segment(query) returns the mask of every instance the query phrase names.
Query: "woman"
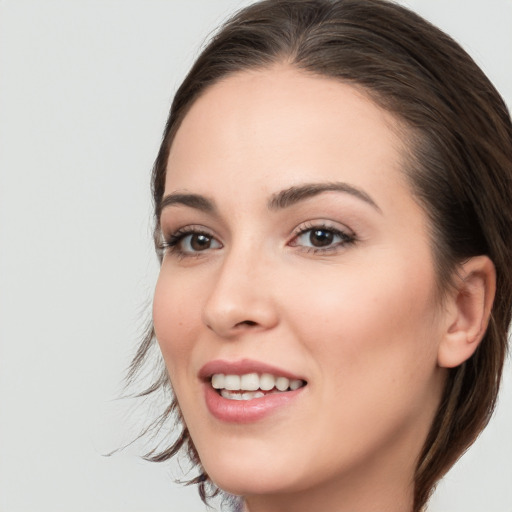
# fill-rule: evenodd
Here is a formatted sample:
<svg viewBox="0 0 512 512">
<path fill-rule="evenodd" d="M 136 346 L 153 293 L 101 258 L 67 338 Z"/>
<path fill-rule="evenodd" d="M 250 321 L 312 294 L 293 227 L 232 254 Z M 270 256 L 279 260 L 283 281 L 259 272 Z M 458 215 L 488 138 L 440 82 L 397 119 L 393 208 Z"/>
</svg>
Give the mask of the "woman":
<svg viewBox="0 0 512 512">
<path fill-rule="evenodd" d="M 150 391 L 171 385 L 176 397 L 164 416 L 177 412 L 183 433 L 171 447 L 149 455 L 152 460 L 167 460 L 183 446 L 200 472 L 195 481 L 204 497 L 218 488 L 240 497 L 249 512 L 287 510 L 420 511 L 436 483 L 484 428 L 495 405 L 506 349 L 512 293 L 510 266 L 512 251 L 511 223 L 512 127 L 506 106 L 482 72 L 456 43 L 416 15 L 392 3 L 370 0 L 277 0 L 253 4 L 228 22 L 201 54 L 176 95 L 154 170 L 155 238 L 162 266 L 154 297 L 153 327 L 132 364 L 135 373 L 157 339 L 167 368 Z"/>
</svg>

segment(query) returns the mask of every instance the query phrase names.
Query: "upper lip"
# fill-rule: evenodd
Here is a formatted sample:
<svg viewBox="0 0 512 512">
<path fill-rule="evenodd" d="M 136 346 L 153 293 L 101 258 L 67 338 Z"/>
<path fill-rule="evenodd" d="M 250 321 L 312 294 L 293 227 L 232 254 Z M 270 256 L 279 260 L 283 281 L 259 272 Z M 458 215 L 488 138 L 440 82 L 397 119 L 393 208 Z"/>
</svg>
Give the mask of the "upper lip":
<svg viewBox="0 0 512 512">
<path fill-rule="evenodd" d="M 242 375 L 250 373 L 269 374 L 286 377 L 291 380 L 305 380 L 304 378 L 284 369 L 269 364 L 254 360 L 246 359 L 242 359 L 237 361 L 215 360 L 206 363 L 199 371 L 199 377 L 203 380 L 208 380 L 215 374 Z"/>
</svg>

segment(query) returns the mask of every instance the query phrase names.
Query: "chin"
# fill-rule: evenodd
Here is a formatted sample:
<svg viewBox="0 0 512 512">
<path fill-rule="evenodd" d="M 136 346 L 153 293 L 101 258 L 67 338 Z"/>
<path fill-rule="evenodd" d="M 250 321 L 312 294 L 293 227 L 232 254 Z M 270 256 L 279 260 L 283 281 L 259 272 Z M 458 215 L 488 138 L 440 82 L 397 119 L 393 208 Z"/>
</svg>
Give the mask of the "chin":
<svg viewBox="0 0 512 512">
<path fill-rule="evenodd" d="M 233 453 L 233 457 L 225 457 L 222 461 L 218 459 L 210 464 L 203 464 L 208 476 L 217 487 L 233 495 L 268 495 L 300 490 L 306 484 L 300 473 L 296 471 L 290 472 L 290 468 L 283 467 L 283 463 L 270 456 L 264 460 L 252 460 Z"/>
<path fill-rule="evenodd" d="M 290 482 L 283 481 L 283 475 L 263 475 L 253 471 L 249 474 L 245 475 L 235 474 L 223 474 L 216 478 L 210 475 L 210 478 L 217 487 L 230 494 L 241 496 L 258 495 L 273 495 L 290 492 L 297 492 L 298 489 Z"/>
</svg>

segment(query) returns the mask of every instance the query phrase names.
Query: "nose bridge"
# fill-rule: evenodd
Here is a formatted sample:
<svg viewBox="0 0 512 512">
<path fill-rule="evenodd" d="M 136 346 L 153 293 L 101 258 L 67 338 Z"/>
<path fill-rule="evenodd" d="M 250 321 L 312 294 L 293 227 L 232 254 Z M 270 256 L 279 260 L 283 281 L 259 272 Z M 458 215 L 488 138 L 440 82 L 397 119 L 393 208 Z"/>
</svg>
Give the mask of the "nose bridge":
<svg viewBox="0 0 512 512">
<path fill-rule="evenodd" d="M 217 275 L 210 295 L 205 304 L 203 314 L 203 321 L 208 327 L 219 335 L 225 337 L 232 336 L 247 328 L 268 328 L 273 326 L 277 321 L 276 311 L 272 300 L 272 292 L 269 280 L 265 278 L 271 266 L 269 258 L 264 255 L 262 246 L 250 238 L 246 238 L 231 246 L 226 252 L 222 263 L 217 270 Z"/>
</svg>

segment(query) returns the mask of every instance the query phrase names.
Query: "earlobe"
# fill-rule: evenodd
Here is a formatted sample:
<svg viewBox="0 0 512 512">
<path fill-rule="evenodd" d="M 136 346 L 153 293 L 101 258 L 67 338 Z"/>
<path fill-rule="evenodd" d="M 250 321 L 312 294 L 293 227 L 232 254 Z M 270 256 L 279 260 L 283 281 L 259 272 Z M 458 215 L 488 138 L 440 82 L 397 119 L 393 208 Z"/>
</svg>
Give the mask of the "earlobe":
<svg viewBox="0 0 512 512">
<path fill-rule="evenodd" d="M 478 256 L 470 259 L 458 268 L 455 286 L 448 299 L 450 303 L 447 308 L 447 326 L 438 349 L 438 363 L 440 367 L 452 368 L 461 364 L 472 356 L 484 336 L 488 325 L 496 288 L 496 273 L 494 265 L 488 256 Z"/>
</svg>

